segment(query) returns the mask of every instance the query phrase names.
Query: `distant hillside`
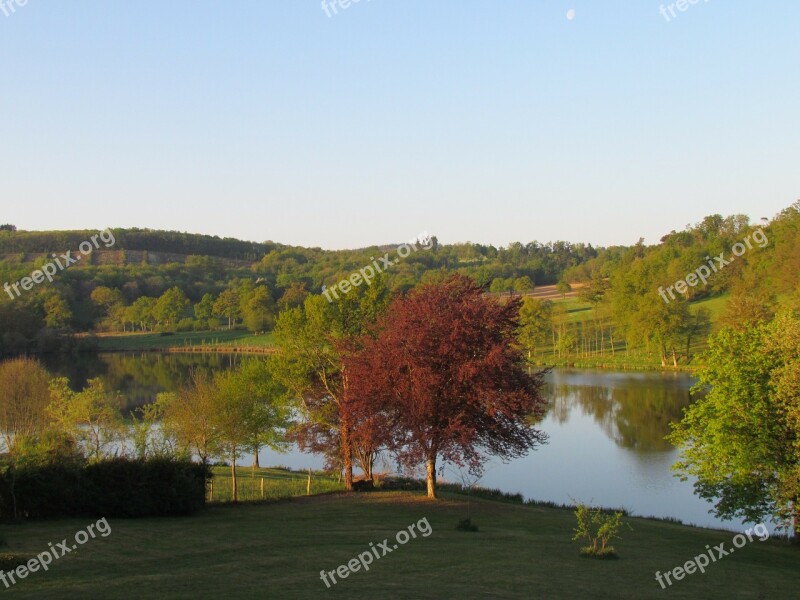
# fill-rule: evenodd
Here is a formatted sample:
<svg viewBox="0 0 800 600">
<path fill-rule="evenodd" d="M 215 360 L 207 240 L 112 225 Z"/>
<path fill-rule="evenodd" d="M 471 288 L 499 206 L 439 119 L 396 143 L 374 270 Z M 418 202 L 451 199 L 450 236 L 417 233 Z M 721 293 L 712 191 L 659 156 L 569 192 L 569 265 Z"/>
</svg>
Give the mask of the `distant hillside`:
<svg viewBox="0 0 800 600">
<path fill-rule="evenodd" d="M 213 262 L 222 267 L 233 268 L 250 267 L 257 261 L 234 258 L 228 258 L 217 255 L 208 255 L 186 254 L 146 250 L 106 249 L 101 246 L 100 250 L 95 250 L 89 255 L 82 257 L 82 261 L 72 266 L 73 270 L 98 266 L 109 266 L 122 267 L 130 265 L 144 265 L 159 266 L 173 264 L 192 266 L 205 266 Z M 31 252 L 0 253 L 0 260 L 12 265 L 36 264 L 40 259 L 45 263 L 54 252 L 49 251 Z M 56 251 L 59 255 L 67 250 Z"/>
<path fill-rule="evenodd" d="M 168 255 L 173 255 L 173 262 L 185 262 L 180 257 L 191 256 L 209 256 L 242 261 L 255 262 L 274 250 L 279 250 L 285 246 L 269 242 L 259 243 L 199 234 L 145 229 L 121 229 L 111 228 L 115 241 L 113 251 L 136 251 Z M 77 230 L 73 231 L 0 231 L 0 255 L 39 254 L 76 250 L 80 243 L 99 233 L 95 230 Z M 148 262 L 146 256 L 130 257 L 127 262 Z M 119 255 L 114 259 L 112 254 L 109 262 L 119 264 L 124 263 Z M 163 264 L 159 259 L 152 264 Z M 171 261 L 165 256 L 162 260 Z M 21 262 L 28 262 L 27 257 Z"/>
</svg>

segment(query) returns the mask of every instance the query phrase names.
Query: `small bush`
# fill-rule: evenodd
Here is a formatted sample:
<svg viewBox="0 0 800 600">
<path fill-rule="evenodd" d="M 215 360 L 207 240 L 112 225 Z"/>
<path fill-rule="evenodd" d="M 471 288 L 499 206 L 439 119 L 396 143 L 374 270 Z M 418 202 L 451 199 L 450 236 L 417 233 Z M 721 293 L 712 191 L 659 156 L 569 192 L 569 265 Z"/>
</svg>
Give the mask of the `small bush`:
<svg viewBox="0 0 800 600">
<path fill-rule="evenodd" d="M 460 531 L 471 532 L 476 532 L 479 530 L 478 526 L 471 522 L 471 518 L 467 518 L 465 519 L 461 519 L 456 526 L 456 530 Z"/>
<path fill-rule="evenodd" d="M 602 559 L 617 558 L 614 547 L 609 544 L 613 539 L 620 539 L 618 533 L 623 524 L 623 513 L 619 511 L 612 513 L 607 513 L 599 508 L 591 508 L 582 503 L 576 503 L 575 515 L 577 520 L 577 526 L 573 540 L 586 540 L 590 544 L 581 548 L 581 555 Z"/>
<path fill-rule="evenodd" d="M 177 324 L 175 329 L 179 332 L 190 332 L 195 330 L 195 320 L 190 318 L 182 318 Z"/>
</svg>

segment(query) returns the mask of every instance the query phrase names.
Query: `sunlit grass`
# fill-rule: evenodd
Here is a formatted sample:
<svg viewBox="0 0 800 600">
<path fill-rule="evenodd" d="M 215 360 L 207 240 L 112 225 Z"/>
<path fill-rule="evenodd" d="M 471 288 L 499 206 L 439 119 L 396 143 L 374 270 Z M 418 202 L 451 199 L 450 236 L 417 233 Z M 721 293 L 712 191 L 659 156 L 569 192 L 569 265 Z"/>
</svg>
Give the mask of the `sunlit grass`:
<svg viewBox="0 0 800 600">
<path fill-rule="evenodd" d="M 244 350 L 249 348 L 260 349 L 268 348 L 274 346 L 274 339 L 272 333 L 268 333 L 256 335 L 246 331 L 234 330 L 232 331 L 183 332 L 166 335 L 158 333 L 136 334 L 119 334 L 105 335 L 98 337 L 99 351 L 139 351 L 190 348 L 191 349 L 222 347 Z"/>
<path fill-rule="evenodd" d="M 488 501 L 447 493 L 434 503 L 415 492 L 382 492 L 367 494 L 337 494 L 261 504 L 217 505 L 192 517 L 136 520 L 110 519 L 111 535 L 97 538 L 55 562 L 47 572 L 35 572 L 2 593 L 9 598 L 52 599 L 228 598 L 245 599 L 349 598 L 394 599 L 488 598 L 497 599 L 556 598 L 560 599 L 611 598 L 619 599 L 668 598 L 677 600 L 796 597 L 800 576 L 800 551 L 781 541 L 753 542 L 663 591 L 655 579 L 655 571 L 668 572 L 717 544 L 731 545 L 732 533 L 626 517 L 631 526 L 615 544 L 620 560 L 610 561 L 589 560 L 580 556 L 579 545 L 571 540 L 576 522 L 572 510 Z M 34 554 L 48 549 L 48 543 L 70 538 L 94 519 L 77 519 L 2 526 L 13 551 Z M 418 536 L 372 563 L 370 570 L 353 573 L 328 589 L 320 579 L 320 570 L 332 571 L 387 538 L 393 544 L 396 533 L 426 518 L 433 532 L 427 537 Z M 480 529 L 469 534 L 455 529 L 457 523 L 468 516 Z"/>
<path fill-rule="evenodd" d="M 240 502 L 250 502 L 266 500 L 275 500 L 307 495 L 308 487 L 308 472 L 289 471 L 281 468 L 270 468 L 254 469 L 250 467 L 237 467 L 237 495 Z M 213 502 L 225 503 L 232 501 L 232 484 L 231 467 L 215 466 L 212 470 L 214 477 L 208 488 L 208 499 Z M 344 490 L 344 484 L 333 474 L 313 470 L 311 474 L 311 494 L 321 494 Z"/>
</svg>

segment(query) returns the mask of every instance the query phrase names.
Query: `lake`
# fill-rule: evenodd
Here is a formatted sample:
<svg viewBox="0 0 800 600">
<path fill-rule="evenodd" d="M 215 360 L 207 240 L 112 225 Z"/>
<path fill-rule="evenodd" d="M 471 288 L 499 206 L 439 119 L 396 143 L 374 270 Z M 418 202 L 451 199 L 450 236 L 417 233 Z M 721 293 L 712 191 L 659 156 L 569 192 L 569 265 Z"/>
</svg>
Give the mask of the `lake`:
<svg viewBox="0 0 800 600">
<path fill-rule="evenodd" d="M 683 409 L 689 405 L 693 377 L 683 373 L 652 373 L 557 369 L 548 376 L 545 394 L 550 404 L 547 414 L 537 426 L 549 435 L 549 442 L 525 457 L 504 463 L 495 459 L 489 462 L 479 485 L 522 494 L 529 499 L 568 503 L 576 500 L 605 506 L 624 507 L 634 515 L 678 518 L 685 523 L 736 530 L 742 524 L 720 521 L 707 513 L 711 505 L 694 496 L 691 482 L 682 482 L 673 476 L 671 466 L 678 458 L 678 451 L 664 439 L 670 424 L 680 420 Z M 51 373 L 68 377 L 73 386 L 82 386 L 91 377 L 102 377 L 109 388 L 123 395 L 129 408 L 154 401 L 157 392 L 176 390 L 187 379 L 192 369 L 208 371 L 231 368 L 240 360 L 239 356 L 215 354 L 157 354 L 141 353 L 50 357 L 44 361 Z M 260 456 L 261 465 L 282 465 L 294 468 L 322 468 L 322 458 L 294 451 L 282 455 L 265 449 Z M 451 466 L 446 466 L 444 480 L 462 482 L 461 474 Z M 384 465 L 387 470 L 396 470 L 392 462 Z"/>
</svg>

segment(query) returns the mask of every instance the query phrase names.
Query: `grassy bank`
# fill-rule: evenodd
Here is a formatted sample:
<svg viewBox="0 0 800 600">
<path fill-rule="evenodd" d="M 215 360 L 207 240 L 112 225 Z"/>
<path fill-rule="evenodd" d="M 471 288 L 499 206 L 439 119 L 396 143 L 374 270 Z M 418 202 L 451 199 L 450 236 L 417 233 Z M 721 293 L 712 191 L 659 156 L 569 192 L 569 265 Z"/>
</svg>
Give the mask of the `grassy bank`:
<svg viewBox="0 0 800 600">
<path fill-rule="evenodd" d="M 105 352 L 148 351 L 161 352 L 168 351 L 191 352 L 203 351 L 216 352 L 261 352 L 270 351 L 275 344 L 271 333 L 256 335 L 246 331 L 232 331 L 194 332 L 180 332 L 172 334 L 151 333 L 107 334 L 98 336 L 98 351 Z"/>
<path fill-rule="evenodd" d="M 62 599 L 217 598 L 312 598 L 323 594 L 336 598 L 507 598 L 674 598 L 678 599 L 793 598 L 800 583 L 800 551 L 780 541 L 754 542 L 709 566 L 705 574 L 695 573 L 664 591 L 655 581 L 654 572 L 671 570 L 704 551 L 706 545 L 731 544 L 733 534 L 641 519 L 627 519 L 633 527 L 617 545 L 620 560 L 599 561 L 580 557 L 575 543 L 570 541 L 575 521 L 571 510 L 526 506 L 472 499 L 469 511 L 480 529 L 477 533 L 458 532 L 454 526 L 468 511 L 464 496 L 445 493 L 440 501 L 431 502 L 415 492 L 383 492 L 370 494 L 315 496 L 276 503 L 216 506 L 190 518 L 147 520 L 111 520 L 111 535 L 93 540 L 54 563 L 48 572 L 36 572 L 3 593 L 10 598 Z M 395 533 L 424 518 L 433 530 L 428 537 L 418 536 L 373 563 L 369 571 L 354 572 L 328 590 L 320 579 L 320 570 L 332 571 L 388 537 L 393 546 Z M 34 554 L 47 549 L 48 543 L 72 538 L 90 519 L 2 526 L 12 548 Z"/>
</svg>

